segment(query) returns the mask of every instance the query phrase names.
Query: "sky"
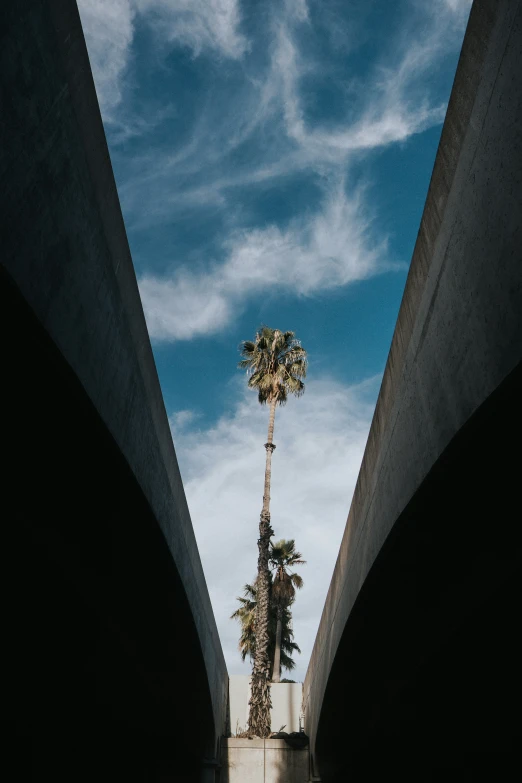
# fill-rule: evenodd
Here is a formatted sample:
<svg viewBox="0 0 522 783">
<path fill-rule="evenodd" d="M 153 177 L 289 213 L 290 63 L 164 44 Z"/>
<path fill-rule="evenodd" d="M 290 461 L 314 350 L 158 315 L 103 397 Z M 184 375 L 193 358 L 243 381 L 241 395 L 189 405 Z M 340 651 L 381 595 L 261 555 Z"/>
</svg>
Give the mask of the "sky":
<svg viewBox="0 0 522 783">
<path fill-rule="evenodd" d="M 261 324 L 294 332 L 309 354 L 306 394 L 278 410 L 275 424 L 271 511 L 275 538 L 294 538 L 307 563 L 299 569 L 305 583 L 292 609 L 295 640 L 302 649 L 292 679 L 304 678 L 349 509 L 407 275 L 471 3 L 465 0 L 212 0 L 79 0 L 79 7 L 139 287 L 191 515 L 229 673 L 249 673 L 237 650 L 239 626 L 229 618 L 245 583 L 256 577 L 258 518 L 262 503 L 267 415 L 237 367 L 241 340 L 252 339 Z"/>
</svg>

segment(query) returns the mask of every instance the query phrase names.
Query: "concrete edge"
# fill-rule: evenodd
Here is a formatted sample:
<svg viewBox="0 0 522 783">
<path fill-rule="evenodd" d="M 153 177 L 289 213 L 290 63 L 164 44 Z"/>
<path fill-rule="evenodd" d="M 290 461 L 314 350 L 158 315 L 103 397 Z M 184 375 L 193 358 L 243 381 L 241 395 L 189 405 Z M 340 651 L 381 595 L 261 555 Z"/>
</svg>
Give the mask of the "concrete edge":
<svg viewBox="0 0 522 783">
<path fill-rule="evenodd" d="M 223 738 L 221 741 L 222 747 L 225 746 L 229 748 L 272 749 L 287 750 L 291 752 L 308 752 L 309 747 L 301 748 L 298 749 L 290 747 L 284 739 L 258 739 L 236 738 Z"/>
</svg>

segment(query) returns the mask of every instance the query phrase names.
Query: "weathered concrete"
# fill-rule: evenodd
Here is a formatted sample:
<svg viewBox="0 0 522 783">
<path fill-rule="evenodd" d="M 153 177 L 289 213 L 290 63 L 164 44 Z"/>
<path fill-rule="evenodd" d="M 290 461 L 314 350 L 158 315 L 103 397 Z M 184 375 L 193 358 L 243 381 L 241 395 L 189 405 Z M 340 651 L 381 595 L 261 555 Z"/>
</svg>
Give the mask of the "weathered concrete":
<svg viewBox="0 0 522 783">
<path fill-rule="evenodd" d="M 271 716 L 271 723 L 272 731 L 278 731 L 283 725 L 287 733 L 300 731 L 300 717 L 302 705 L 302 683 L 271 683 L 271 699 L 272 703 Z M 234 735 L 238 733 L 238 726 L 240 732 L 246 729 L 248 721 L 250 690 L 250 677 L 246 675 L 231 675 L 229 679 L 229 706 L 230 732 Z"/>
<path fill-rule="evenodd" d="M 409 275 L 355 492 L 304 686 L 307 730 L 324 781 L 336 780 L 352 772 L 357 780 L 357 766 L 395 752 L 399 767 L 423 750 L 423 769 L 457 748 L 469 752 L 510 749 L 522 730 L 512 706 L 518 702 L 521 690 L 510 618 L 521 600 L 519 524 L 508 510 L 516 491 L 514 440 L 519 451 L 520 423 L 520 361 L 522 357 L 522 9 L 519 1 L 479 0 L 473 7 L 450 100 Z"/>
<path fill-rule="evenodd" d="M 114 765 L 113 779 L 163 780 L 176 755 L 177 780 L 199 779 L 198 758 L 215 756 L 226 718 L 227 674 L 178 468 L 140 300 L 77 9 L 71 0 L 23 0 L 1 5 L 0 239 L 2 272 L 2 332 L 7 343 L 3 356 L 4 453 L 10 458 L 3 496 L 4 518 L 9 520 L 9 565 L 13 613 L 5 620 L 13 693 L 5 708 L 23 752 L 18 754 L 37 780 L 70 778 L 73 757 L 76 780 L 98 776 L 102 756 L 107 774 Z"/>
<path fill-rule="evenodd" d="M 308 748 L 297 750 L 291 748 L 282 740 L 269 739 L 265 740 L 259 739 L 254 740 L 230 738 L 223 741 L 222 748 L 222 770 L 221 777 L 222 783 L 309 783 L 309 753 Z"/>
</svg>

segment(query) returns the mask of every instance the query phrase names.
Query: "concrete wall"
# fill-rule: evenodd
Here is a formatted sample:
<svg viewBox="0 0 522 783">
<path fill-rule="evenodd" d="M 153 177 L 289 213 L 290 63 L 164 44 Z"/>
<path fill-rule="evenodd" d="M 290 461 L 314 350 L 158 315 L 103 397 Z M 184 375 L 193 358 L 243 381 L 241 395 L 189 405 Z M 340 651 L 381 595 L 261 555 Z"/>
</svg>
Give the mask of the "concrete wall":
<svg viewBox="0 0 522 783">
<path fill-rule="evenodd" d="M 187 735 L 185 745 L 188 757 L 193 727 L 182 726 L 187 707 L 214 724 L 204 752 L 212 755 L 225 725 L 228 682 L 225 664 L 193 531 L 140 300 L 78 12 L 72 0 L 23 0 L 1 6 L 0 236 L 2 273 L 2 330 L 8 337 L 4 410 L 9 410 L 4 447 L 10 455 L 9 492 L 4 493 L 4 517 L 10 519 L 13 578 L 23 583 L 12 625 L 13 667 L 32 674 L 25 711 L 15 722 L 20 736 L 29 735 L 44 702 L 56 707 L 41 725 L 59 721 L 55 736 L 84 715 L 100 714 L 115 723 L 106 731 L 104 742 L 132 716 L 133 728 L 121 728 L 121 741 L 130 753 L 137 745 L 131 732 L 139 731 L 157 758 L 168 751 L 164 734 Z M 20 662 L 35 642 L 26 636 L 50 611 L 56 621 L 36 634 L 46 639 L 46 666 L 52 666 L 57 679 L 47 694 L 37 658 L 28 668 Z M 71 650 L 65 636 L 76 616 L 79 643 Z M 31 387 L 45 411 L 31 417 Z M 22 629 L 18 618 L 32 616 Z M 78 686 L 83 695 L 68 697 Z M 53 743 L 42 741 L 48 755 Z M 42 596 L 41 613 L 33 610 Z M 14 712 L 21 697 L 13 695 Z"/>
<path fill-rule="evenodd" d="M 303 693 L 303 688 L 302 683 L 273 683 L 271 686 L 271 697 L 272 701 L 271 720 L 272 731 L 277 731 L 283 726 L 287 733 L 300 731 L 300 716 L 302 707 Z"/>
<path fill-rule="evenodd" d="M 302 683 L 271 683 L 271 690 L 272 707 L 271 712 L 271 723 L 272 731 L 277 731 L 284 725 L 284 730 L 288 733 L 300 730 L 300 716 L 302 704 Z M 250 696 L 249 675 L 232 675 L 229 680 L 229 696 L 230 728 L 231 734 L 236 735 L 238 725 L 241 731 L 246 729 L 248 722 L 248 703 Z"/>
<path fill-rule="evenodd" d="M 237 733 L 241 733 L 246 729 L 248 721 L 248 703 L 250 696 L 250 679 L 249 675 L 231 675 L 229 678 L 229 705 L 230 733 L 235 736 Z"/>
<path fill-rule="evenodd" d="M 487 430 L 496 441 L 494 451 L 481 450 L 486 444 L 466 426 L 504 384 L 518 384 L 517 368 L 522 356 L 522 235 L 521 231 L 522 69 L 522 15 L 520 2 L 479 0 L 473 6 L 442 133 L 426 203 L 365 453 L 305 682 L 306 728 L 314 747 L 322 726 L 342 716 L 333 714 L 334 694 L 348 678 L 355 693 L 357 677 L 365 682 L 368 705 L 372 686 L 401 642 L 391 627 L 392 638 L 378 640 L 380 654 L 359 655 L 360 670 L 347 675 L 348 655 L 370 631 L 371 613 L 364 609 L 364 586 L 395 526 L 462 430 L 467 432 L 475 447 L 461 447 L 452 478 L 462 471 L 462 486 L 469 481 L 468 507 L 453 521 L 454 500 L 444 494 L 450 475 L 448 466 L 430 500 L 416 511 L 416 531 L 442 496 L 445 501 L 438 523 L 439 537 L 434 533 L 430 544 L 441 556 L 432 578 L 440 585 L 448 583 L 451 557 L 465 570 L 479 539 L 494 547 L 489 531 L 492 521 L 508 517 L 504 498 L 510 497 L 512 464 L 507 457 L 521 425 L 514 393 L 494 406 L 498 423 Z M 379 705 L 365 725 L 375 725 L 381 720 L 384 692 L 389 705 L 408 677 L 407 670 L 380 683 Z M 418 571 L 408 590 L 419 595 L 419 604 L 403 627 L 416 627 L 428 610 L 419 593 L 423 577 Z M 519 551 L 514 524 L 502 532 L 503 553 Z M 357 709 L 364 709 L 363 685 L 359 702 L 351 702 L 349 693 L 343 693 L 346 712 L 357 726 Z M 381 581 L 375 591 L 375 605 L 385 602 L 392 582 Z M 349 635 L 352 615 L 357 601 L 361 607 L 356 633 Z M 409 565 L 413 569 L 429 554 L 418 548 Z M 441 639 L 445 633 L 443 619 L 452 602 L 450 596 L 439 618 Z M 389 579 L 406 578 L 399 568 L 389 567 Z M 479 587 L 478 576 L 469 574 L 459 580 Z M 466 469 L 472 461 L 477 471 L 474 485 Z M 452 713 L 451 693 L 442 722 Z M 475 536 L 467 520 L 475 514 Z M 516 569 L 512 562 L 495 573 Z M 323 704 L 327 689 L 333 701 Z M 405 589 L 400 599 L 409 605 Z M 323 779 L 335 780 L 335 770 Z M 447 547 L 438 546 L 442 535 Z M 494 734 L 490 717 L 485 720 Z M 482 501 L 474 503 L 478 491 Z M 481 469 L 487 463 L 489 474 Z"/>
<path fill-rule="evenodd" d="M 222 770 L 221 774 L 223 783 L 306 783 L 309 779 L 309 749 L 296 750 L 289 747 L 284 740 L 255 740 L 228 738 L 222 743 Z"/>
</svg>

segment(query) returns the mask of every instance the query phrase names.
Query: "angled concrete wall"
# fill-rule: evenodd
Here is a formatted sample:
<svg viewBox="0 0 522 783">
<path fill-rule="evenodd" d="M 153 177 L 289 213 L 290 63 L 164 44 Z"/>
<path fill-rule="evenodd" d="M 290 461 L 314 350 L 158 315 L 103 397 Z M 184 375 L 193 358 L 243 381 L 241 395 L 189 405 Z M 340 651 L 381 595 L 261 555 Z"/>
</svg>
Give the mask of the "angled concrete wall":
<svg viewBox="0 0 522 783">
<path fill-rule="evenodd" d="M 11 520 L 13 580 L 25 583 L 12 623 L 13 665 L 30 673 L 32 685 L 24 684 L 25 712 L 15 719 L 17 737 L 32 736 L 31 723 L 42 721 L 43 703 L 47 703 L 49 726 L 83 720 L 81 733 L 90 731 L 79 713 L 94 716 L 99 704 L 105 718 L 119 712 L 104 734 L 106 738 L 120 726 L 124 750 L 114 750 L 114 763 L 126 780 L 144 773 L 131 765 L 124 774 L 124 754 L 135 745 L 132 732 L 147 734 L 147 755 L 169 755 L 169 743 L 213 757 L 225 726 L 228 677 L 185 497 L 140 300 L 78 12 L 71 0 L 25 0 L 3 4 L 0 11 L 2 120 L 0 127 L 2 326 L 7 342 L 3 410 L 7 412 L 5 450 L 11 457 L 4 500 Z M 29 610 L 30 596 L 46 595 L 55 622 L 35 633 L 46 638 L 46 665 L 20 663 L 34 643 L 26 635 L 42 623 L 46 610 Z M 76 615 L 80 641 L 61 668 L 54 663 L 66 647 L 67 623 Z M 103 676 L 105 697 L 97 698 L 95 683 L 73 699 L 69 694 L 94 671 Z M 34 776 L 46 780 L 45 764 L 53 766 L 51 743 L 46 744 L 40 769 L 35 760 Z M 45 667 L 52 667 L 57 682 L 43 686 Z M 199 779 L 199 770 L 180 772 L 179 779 Z M 13 695 L 13 714 L 19 715 L 21 696 Z M 106 696 L 121 675 L 119 694 Z M 202 716 L 198 733 L 191 713 Z M 42 749 L 35 738 L 34 759 Z M 57 582 L 51 599 L 50 577 Z M 123 677 L 124 660 L 132 673 Z M 67 595 L 76 607 L 65 608 Z M 183 726 L 184 714 L 193 725 Z"/>
<path fill-rule="evenodd" d="M 460 58 L 413 257 L 363 461 L 304 686 L 307 730 L 324 782 L 348 773 L 347 759 L 364 751 L 366 760 L 379 756 L 379 742 L 367 745 L 374 727 L 399 722 L 412 745 L 426 714 L 418 690 L 408 703 L 405 694 L 413 688 L 409 676 L 424 654 L 410 628 L 419 628 L 428 612 L 429 602 L 423 603 L 423 563 L 442 595 L 458 570 L 460 560 L 461 582 L 473 586 L 489 622 L 481 577 L 470 570 L 481 539 L 491 555 L 486 571 L 491 574 L 497 545 L 500 564 L 487 584 L 491 590 L 500 574 L 516 573 L 520 543 L 514 522 L 508 526 L 506 498 L 513 500 L 513 460 L 508 456 L 520 432 L 519 402 L 513 390 L 520 388 L 519 365 L 522 355 L 522 105 L 522 4 L 505 0 L 477 0 L 473 7 Z M 409 535 L 411 541 L 431 518 L 431 510 L 444 498 L 429 544 L 440 559 L 437 567 L 418 539 L 404 562 L 391 550 L 400 537 L 390 535 L 437 471 L 429 500 L 418 500 Z M 501 689 L 515 687 L 515 682 L 492 684 L 502 665 L 491 645 L 483 640 L 474 648 L 491 651 L 496 670 L 493 675 L 485 659 L 474 689 L 497 700 Z M 458 598 L 457 578 L 434 624 L 440 639 L 425 642 L 435 650 L 446 632 L 443 615 L 457 605 L 471 605 L 471 599 Z M 443 726 L 456 710 L 451 690 L 444 709 L 439 705 L 435 711 Z M 521 596 L 518 582 L 504 588 L 502 601 L 510 600 L 511 612 Z M 388 613 L 398 612 L 398 602 L 412 612 L 393 625 L 379 607 L 386 605 Z M 459 730 L 466 737 L 475 704 L 473 694 Z M 389 661 L 403 657 L 409 667 L 382 675 Z M 495 750 L 503 747 L 489 716 L 485 723 Z M 519 729 L 508 722 L 501 724 L 507 746 Z M 468 494 L 468 507 L 447 489 L 459 494 L 458 471 Z M 385 599 L 400 578 L 404 584 L 393 605 Z M 397 732 L 385 748 L 406 753 Z M 459 655 L 453 650 L 437 664 L 448 670 Z M 484 739 L 479 726 L 468 750 L 478 751 Z M 440 750 L 447 740 L 426 722 L 425 732 L 433 731 Z M 496 646 L 509 656 L 510 645 L 499 635 Z M 402 633 L 418 656 L 410 661 Z M 493 523 L 503 526 L 497 537 L 489 535 Z M 391 635 L 379 637 L 379 624 Z M 503 712 L 506 702 L 491 701 Z M 460 518 L 454 518 L 453 509 L 459 507 Z M 335 748 L 342 746 L 343 763 Z M 417 590 L 417 605 L 410 603 Z"/>
</svg>

